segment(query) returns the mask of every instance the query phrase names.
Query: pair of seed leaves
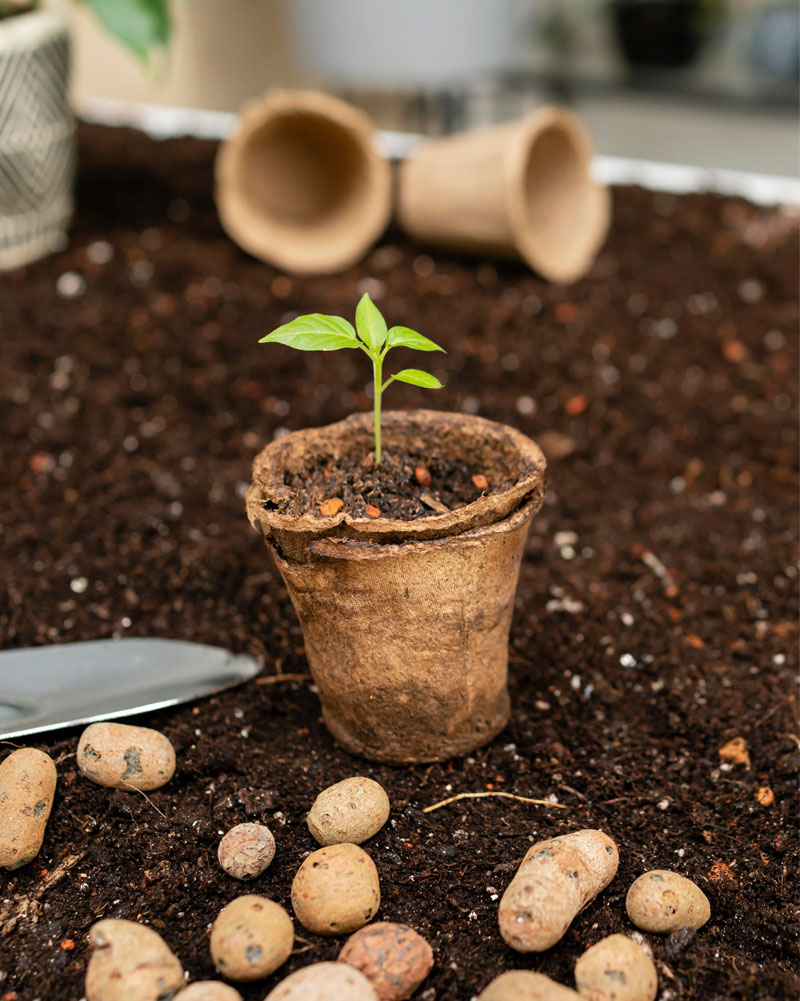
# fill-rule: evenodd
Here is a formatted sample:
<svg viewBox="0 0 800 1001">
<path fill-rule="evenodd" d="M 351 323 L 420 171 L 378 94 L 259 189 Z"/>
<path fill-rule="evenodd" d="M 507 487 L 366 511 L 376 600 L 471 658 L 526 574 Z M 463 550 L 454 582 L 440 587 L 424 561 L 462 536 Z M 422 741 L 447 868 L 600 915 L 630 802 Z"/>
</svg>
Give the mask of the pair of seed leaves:
<svg viewBox="0 0 800 1001">
<path fill-rule="evenodd" d="M 260 339 L 259 343 L 277 342 L 302 351 L 329 351 L 341 349 L 362 349 L 372 360 L 374 365 L 381 362 L 391 348 L 402 346 L 421 351 L 445 351 L 442 347 L 423 335 L 405 326 L 394 326 L 388 329 L 385 319 L 368 294 L 364 293 L 356 308 L 355 327 L 344 318 L 317 313 L 300 316 Z M 429 389 L 440 389 L 443 385 L 434 375 L 419 369 L 409 368 L 392 375 L 380 389 L 384 389 L 394 380 Z"/>
</svg>

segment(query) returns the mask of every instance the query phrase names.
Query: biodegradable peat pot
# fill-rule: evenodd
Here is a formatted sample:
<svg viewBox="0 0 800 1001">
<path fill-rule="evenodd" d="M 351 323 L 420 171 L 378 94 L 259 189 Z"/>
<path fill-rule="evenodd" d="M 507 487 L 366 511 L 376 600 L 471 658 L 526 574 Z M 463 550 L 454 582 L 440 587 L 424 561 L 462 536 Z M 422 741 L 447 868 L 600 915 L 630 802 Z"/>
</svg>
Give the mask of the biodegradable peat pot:
<svg viewBox="0 0 800 1001">
<path fill-rule="evenodd" d="M 292 432 L 267 446 L 257 457 L 247 498 L 248 519 L 264 538 L 283 577 L 304 632 L 307 657 L 320 694 L 325 722 L 336 740 L 348 750 L 372 759 L 398 763 L 435 761 L 466 753 L 492 739 L 506 725 L 510 710 L 507 682 L 508 636 L 519 569 L 530 521 L 543 501 L 545 460 L 536 443 L 512 428 L 474 416 L 420 410 L 383 414 L 384 450 L 401 449 L 418 438 L 452 457 L 466 459 L 493 482 L 509 479 L 511 486 L 450 512 L 412 521 L 354 517 L 344 512 L 331 516 L 292 513 L 294 493 L 285 483 L 286 474 L 307 469 L 326 457 L 372 452 L 372 414 L 357 414 L 329 427 Z"/>
<path fill-rule="evenodd" d="M 68 19 L 62 8 L 54 6 L 0 19 L 0 272 L 21 267 L 63 247 L 66 242 L 66 230 L 72 214 L 72 183 L 74 164 L 74 121 L 68 104 L 69 52 Z"/>
<path fill-rule="evenodd" d="M 589 170 L 594 150 L 588 133 L 578 117 L 562 108 L 548 107 L 511 123 L 425 141 L 400 169 L 398 214 L 399 222 L 414 240 L 458 250 L 520 258 L 545 279 L 570 283 L 586 272 L 604 241 L 610 221 L 610 197 L 607 189 L 593 181 Z"/>
<path fill-rule="evenodd" d="M 368 117 L 349 104 L 319 92 L 282 90 L 246 106 L 235 134 L 222 145 L 216 163 L 216 202 L 222 224 L 232 239 L 254 256 L 294 273 L 325 273 L 339 271 L 358 261 L 382 233 L 391 216 L 392 182 L 390 163 L 375 149 L 373 127 Z"/>
</svg>

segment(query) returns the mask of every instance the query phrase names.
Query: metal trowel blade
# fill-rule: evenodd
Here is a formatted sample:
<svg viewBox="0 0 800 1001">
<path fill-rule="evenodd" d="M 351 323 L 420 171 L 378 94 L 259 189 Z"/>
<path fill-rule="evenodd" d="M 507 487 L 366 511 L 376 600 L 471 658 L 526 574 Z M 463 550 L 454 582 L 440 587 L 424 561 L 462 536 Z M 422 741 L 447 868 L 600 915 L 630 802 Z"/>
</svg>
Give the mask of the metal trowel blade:
<svg viewBox="0 0 800 1001">
<path fill-rule="evenodd" d="M 155 710 L 203 697 L 252 679 L 261 669 L 257 661 L 246 655 L 234 655 L 221 648 L 184 641 L 152 638 L 124 638 L 69 643 L 0 652 L 0 739 L 24 736 L 44 731 Z"/>
</svg>

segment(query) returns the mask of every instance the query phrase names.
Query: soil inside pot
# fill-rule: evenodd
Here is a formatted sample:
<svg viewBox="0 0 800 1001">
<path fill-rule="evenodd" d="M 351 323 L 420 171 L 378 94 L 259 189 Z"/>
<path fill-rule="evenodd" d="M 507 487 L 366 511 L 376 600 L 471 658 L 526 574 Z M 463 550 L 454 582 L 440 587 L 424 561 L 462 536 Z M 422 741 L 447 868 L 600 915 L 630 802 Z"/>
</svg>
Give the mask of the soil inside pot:
<svg viewBox="0 0 800 1001">
<path fill-rule="evenodd" d="M 404 452 L 383 452 L 381 464 L 374 463 L 374 452 L 350 454 L 335 458 L 321 459 L 300 474 L 287 471 L 284 482 L 296 490 L 294 507 L 287 512 L 296 515 L 321 510 L 325 513 L 324 505 L 334 505 L 357 516 L 386 517 L 409 521 L 434 515 L 465 506 L 483 495 L 504 489 L 512 483 L 509 479 L 489 479 L 483 470 L 467 462 L 445 454 L 434 445 L 417 440 Z M 336 513 L 330 506 L 327 513 Z"/>
<path fill-rule="evenodd" d="M 207 930 L 221 907 L 242 892 L 262 893 L 288 907 L 292 876 L 314 843 L 304 819 L 320 789 L 349 775 L 368 774 L 384 784 L 393 805 L 389 823 L 364 846 L 379 867 L 382 919 L 408 923 L 432 941 L 436 965 L 414 1001 L 466 1001 L 502 969 L 533 968 L 571 986 L 577 956 L 606 934 L 632 931 L 623 907 L 630 882 L 648 868 L 674 868 L 698 882 L 711 901 L 712 920 L 694 936 L 652 937 L 662 996 L 678 1001 L 796 1001 L 798 994 L 797 729 L 797 219 L 792 213 L 731 198 L 615 189 L 613 231 L 590 275 L 568 288 L 545 283 L 519 266 L 426 253 L 390 234 L 363 264 L 335 277 L 288 277 L 240 253 L 221 231 L 212 200 L 214 143 L 185 139 L 159 143 L 131 130 L 82 127 L 77 215 L 68 249 L 21 272 L 0 277 L 1 642 L 6 648 L 125 635 L 175 637 L 251 652 L 265 662 L 264 677 L 214 698 L 131 720 L 163 730 L 175 744 L 179 769 L 169 785 L 145 796 L 93 786 L 75 767 L 76 731 L 25 740 L 58 760 L 59 785 L 42 852 L 32 865 L 0 875 L 0 999 L 70 1001 L 83 997 L 88 928 L 101 917 L 136 918 L 161 932 L 195 979 L 213 978 Z M 541 444 L 549 462 L 549 495 L 527 539 L 510 639 L 511 722 L 502 735 L 468 758 L 411 769 L 369 764 L 338 749 L 322 724 L 298 624 L 284 586 L 242 510 L 253 458 L 280 430 L 322 426 L 370 407 L 361 360 L 258 345 L 258 338 L 291 315 L 317 309 L 348 316 L 366 287 L 389 319 L 421 330 L 443 344 L 444 389 L 434 394 L 393 384 L 390 406 L 471 412 L 515 426 Z M 548 953 L 521 957 L 504 946 L 497 927 L 498 900 L 532 841 L 583 827 L 603 827 L 620 845 L 620 874 Z M 257 881 L 238 885 L 220 869 L 215 855 L 222 832 L 245 819 L 265 822 L 276 834 L 277 858 Z M 239 985 L 244 1001 L 260 1001 L 288 971 L 337 956 L 341 942 L 304 934 L 309 941 L 268 981 Z M 426 814 L 422 810 L 456 793 L 493 790 L 561 801 L 563 811 L 505 799 L 462 800 Z M 737 734 L 749 744 L 750 767 L 721 761 L 719 749 Z"/>
</svg>

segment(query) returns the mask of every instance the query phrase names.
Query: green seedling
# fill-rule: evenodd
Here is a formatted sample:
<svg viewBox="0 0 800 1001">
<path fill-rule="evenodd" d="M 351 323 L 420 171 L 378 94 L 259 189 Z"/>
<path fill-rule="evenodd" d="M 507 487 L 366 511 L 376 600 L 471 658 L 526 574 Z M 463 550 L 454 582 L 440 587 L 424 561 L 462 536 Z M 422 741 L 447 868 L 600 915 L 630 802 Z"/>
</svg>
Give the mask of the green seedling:
<svg viewBox="0 0 800 1001">
<path fill-rule="evenodd" d="M 260 339 L 259 343 L 277 342 L 302 351 L 330 351 L 342 349 L 361 349 L 371 360 L 373 364 L 375 463 L 381 463 L 381 409 L 383 393 L 393 381 L 397 381 L 429 389 L 440 389 L 443 385 L 434 375 L 419 369 L 404 369 L 383 380 L 383 366 L 387 353 L 394 347 L 404 347 L 427 352 L 445 350 L 430 339 L 407 327 L 397 326 L 387 329 L 386 320 L 366 292 L 356 308 L 355 328 L 344 318 L 316 313 L 300 316 Z"/>
</svg>

